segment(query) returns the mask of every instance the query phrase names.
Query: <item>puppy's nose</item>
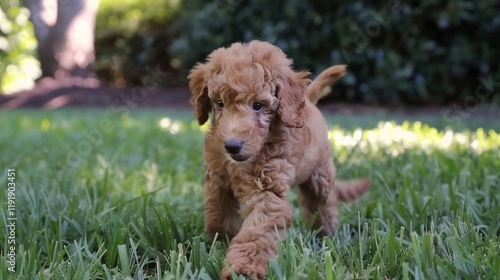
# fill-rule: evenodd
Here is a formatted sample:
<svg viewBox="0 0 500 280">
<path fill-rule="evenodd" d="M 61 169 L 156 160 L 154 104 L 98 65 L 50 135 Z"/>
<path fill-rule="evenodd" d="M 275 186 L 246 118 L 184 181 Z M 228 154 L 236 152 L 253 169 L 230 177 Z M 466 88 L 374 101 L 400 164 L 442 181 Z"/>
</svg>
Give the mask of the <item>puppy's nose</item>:
<svg viewBox="0 0 500 280">
<path fill-rule="evenodd" d="M 224 142 L 224 146 L 228 153 L 233 154 L 237 154 L 241 151 L 243 143 L 241 142 L 243 141 L 232 139 L 230 139 Z"/>
</svg>

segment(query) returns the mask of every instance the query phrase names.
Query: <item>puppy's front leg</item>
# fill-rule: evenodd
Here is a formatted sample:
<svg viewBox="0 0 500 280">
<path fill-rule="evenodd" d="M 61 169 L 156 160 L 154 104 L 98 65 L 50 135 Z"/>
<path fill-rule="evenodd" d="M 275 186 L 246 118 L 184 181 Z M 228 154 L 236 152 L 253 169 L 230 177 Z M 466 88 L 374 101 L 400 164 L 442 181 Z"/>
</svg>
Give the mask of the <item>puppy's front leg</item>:
<svg viewBox="0 0 500 280">
<path fill-rule="evenodd" d="M 264 279 L 267 269 L 267 261 L 275 257 L 277 253 L 278 243 L 285 228 L 290 226 L 293 215 L 293 211 L 288 201 L 285 193 L 281 193 L 277 194 L 269 190 L 264 190 L 257 194 L 243 198 L 244 206 L 242 213 L 245 219 L 243 223 L 241 231 L 234 237 L 229 248 L 225 261 L 230 267 L 225 267 L 222 272 L 222 279 L 231 279 L 231 270 L 234 270 L 237 274 L 250 276 L 254 279 Z"/>
<path fill-rule="evenodd" d="M 205 225 L 206 231 L 210 238 L 214 238 L 218 233 L 218 238 L 222 239 L 226 237 L 232 239 L 237 234 L 241 227 L 242 221 L 241 217 L 238 212 L 240 208 L 239 203 L 234 196 L 231 189 L 223 179 L 211 175 L 211 172 L 207 171 L 205 175 L 205 199 L 204 203 L 205 215 Z"/>
</svg>

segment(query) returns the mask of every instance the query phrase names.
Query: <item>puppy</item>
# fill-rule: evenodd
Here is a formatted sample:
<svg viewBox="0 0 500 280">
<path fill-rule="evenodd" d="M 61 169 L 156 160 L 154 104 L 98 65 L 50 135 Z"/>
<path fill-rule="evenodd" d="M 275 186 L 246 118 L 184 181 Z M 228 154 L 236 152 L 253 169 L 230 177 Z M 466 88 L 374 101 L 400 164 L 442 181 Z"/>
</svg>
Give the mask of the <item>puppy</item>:
<svg viewBox="0 0 500 280">
<path fill-rule="evenodd" d="M 308 72 L 292 70 L 292 61 L 278 47 L 266 42 L 252 41 L 246 44 L 234 43 L 228 48 L 220 48 L 212 52 L 205 63 L 194 66 L 188 77 L 192 96 L 191 101 L 199 124 L 203 125 L 209 119 L 209 112 L 214 113 L 204 146 L 205 182 L 205 226 L 209 237 L 228 237 L 231 241 L 225 261 L 227 265 L 222 272 L 222 279 L 231 278 L 231 271 L 257 279 L 265 279 L 268 260 L 276 257 L 278 244 L 284 230 L 291 225 L 293 214 L 292 208 L 287 199 L 289 192 L 294 185 L 299 187 L 298 201 L 306 223 L 311 224 L 325 236 L 338 228 L 338 202 L 354 200 L 369 188 L 370 179 L 360 179 L 343 182 L 335 181 L 336 171 L 333 160 L 326 121 L 315 105 L 318 100 L 330 92 L 329 85 L 344 75 L 346 70 L 344 65 L 334 66 L 326 70 L 311 83 Z"/>
</svg>

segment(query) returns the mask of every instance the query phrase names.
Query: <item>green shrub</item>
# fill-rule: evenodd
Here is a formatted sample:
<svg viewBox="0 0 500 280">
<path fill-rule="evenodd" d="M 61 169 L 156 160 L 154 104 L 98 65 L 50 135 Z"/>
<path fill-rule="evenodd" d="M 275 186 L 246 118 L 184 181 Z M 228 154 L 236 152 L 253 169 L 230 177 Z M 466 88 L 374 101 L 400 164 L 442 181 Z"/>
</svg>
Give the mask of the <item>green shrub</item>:
<svg viewBox="0 0 500 280">
<path fill-rule="evenodd" d="M 95 40 L 96 56 L 96 71 L 99 77 L 116 85 L 135 84 L 140 84 L 143 77 L 149 74 L 148 71 L 157 71 L 157 69 L 172 69 L 167 50 L 171 40 L 171 32 L 172 20 L 179 6 L 179 0 L 127 0 L 118 2 L 110 0 L 101 0 L 96 22 L 96 36 Z"/>
<path fill-rule="evenodd" d="M 500 81 L 499 65 L 500 57 L 500 15 L 498 11 L 500 4 L 495 0 L 457 0 L 450 3 L 431 0 L 406 2 L 392 0 L 376 1 L 311 1 L 219 0 L 211 3 L 198 0 L 183 0 L 177 28 L 178 36 L 170 48 L 170 53 L 181 61 L 181 68 L 185 73 L 197 61 L 202 61 L 209 52 L 221 46 L 227 46 L 236 41 L 248 41 L 254 39 L 269 41 L 279 46 L 293 59 L 296 67 L 309 69 L 315 74 L 333 64 L 349 64 L 350 72 L 339 84 L 335 95 L 329 98 L 387 105 L 408 104 L 420 105 L 440 104 L 458 101 L 468 96 L 478 97 L 478 89 L 481 85 L 481 78 Z M 493 97 L 494 89 L 490 86 L 488 92 L 481 95 L 481 100 Z"/>
<path fill-rule="evenodd" d="M 35 57 L 37 44 L 33 31 L 33 27 L 29 19 L 29 13 L 28 9 L 19 6 L 20 4 L 18 0 L 0 1 L 0 93 L 11 93 L 20 90 L 29 88 L 34 85 L 34 80 L 41 74 L 39 64 Z"/>
</svg>

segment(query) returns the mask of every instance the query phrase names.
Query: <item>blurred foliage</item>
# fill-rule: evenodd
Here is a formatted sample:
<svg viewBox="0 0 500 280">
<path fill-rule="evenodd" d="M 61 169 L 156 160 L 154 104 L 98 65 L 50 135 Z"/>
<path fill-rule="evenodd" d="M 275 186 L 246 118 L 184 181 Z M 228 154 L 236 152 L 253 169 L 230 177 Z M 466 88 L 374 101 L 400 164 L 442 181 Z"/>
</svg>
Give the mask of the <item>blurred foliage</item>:
<svg viewBox="0 0 500 280">
<path fill-rule="evenodd" d="M 166 86 L 185 83 L 188 70 L 198 61 L 203 61 L 212 50 L 236 41 L 263 40 L 276 44 L 293 59 L 297 69 L 309 69 L 315 75 L 330 65 L 344 63 L 349 65 L 350 71 L 336 86 L 336 92 L 328 97 L 335 100 L 359 101 L 371 104 L 396 105 L 404 104 L 421 105 L 443 104 L 460 101 L 469 106 L 499 97 L 500 67 L 500 0 L 406 1 L 387 0 L 361 1 L 306 1 L 292 0 L 276 2 L 261 0 L 218 0 L 209 2 L 197 0 L 124 0 L 119 3 L 108 0 L 101 0 L 96 22 L 96 35 L 95 39 L 96 57 L 95 69 L 98 76 L 116 86 L 144 84 L 143 80 L 160 75 L 169 75 Z M 38 63 L 34 58 L 36 46 L 32 25 L 28 22 L 28 10 L 19 6 L 19 0 L 8 0 L 0 2 L 0 91 L 8 92 L 31 86 L 40 72 Z"/>
<path fill-rule="evenodd" d="M 153 74 L 164 75 L 163 71 L 172 72 L 171 61 L 168 56 L 167 49 L 171 40 L 171 22 L 179 6 L 179 0 L 125 0 L 118 3 L 111 0 L 101 0 L 96 22 L 95 44 L 96 54 L 95 70 L 99 77 L 119 86 L 141 84 L 142 77 Z M 37 43 L 32 25 L 29 19 L 29 12 L 19 0 L 0 1 L 0 92 L 9 93 L 34 86 L 34 80 L 41 75 L 39 63 L 36 57 L 36 51 Z"/>
<path fill-rule="evenodd" d="M 9 93 L 16 91 L 33 87 L 34 81 L 40 74 L 39 61 L 35 58 L 36 54 L 37 41 L 34 36 L 33 26 L 29 20 L 29 10 L 20 6 L 19 0 L 8 0 L 0 2 L 0 92 Z"/>
<path fill-rule="evenodd" d="M 180 5 L 179 0 L 123 0 L 117 5 L 117 1 L 107 0 L 101 0 L 98 15 L 96 21 L 96 62 L 95 66 L 98 76 L 118 86 L 141 84 L 144 77 L 153 75 L 165 75 L 164 71 L 170 74 L 173 70 L 167 50 L 171 40 L 172 28 L 172 21 Z"/>
<path fill-rule="evenodd" d="M 499 64 L 500 58 L 500 6 L 499 0 L 410 1 L 379 0 L 369 1 L 310 1 L 290 0 L 285 2 L 258 0 L 218 0 L 214 2 L 195 0 L 184 0 L 175 30 L 179 32 L 170 49 L 172 55 L 180 59 L 182 70 L 187 71 L 197 61 L 203 61 L 205 56 L 217 47 L 229 45 L 233 42 L 257 39 L 273 42 L 293 59 L 296 67 L 308 69 L 317 74 L 331 64 L 349 64 L 349 74 L 340 81 L 335 94 L 329 98 L 385 105 L 410 104 L 418 105 L 441 104 L 464 99 L 468 96 L 480 101 L 495 96 L 491 82 L 487 94 L 481 87 L 481 79 L 500 82 Z"/>
</svg>

